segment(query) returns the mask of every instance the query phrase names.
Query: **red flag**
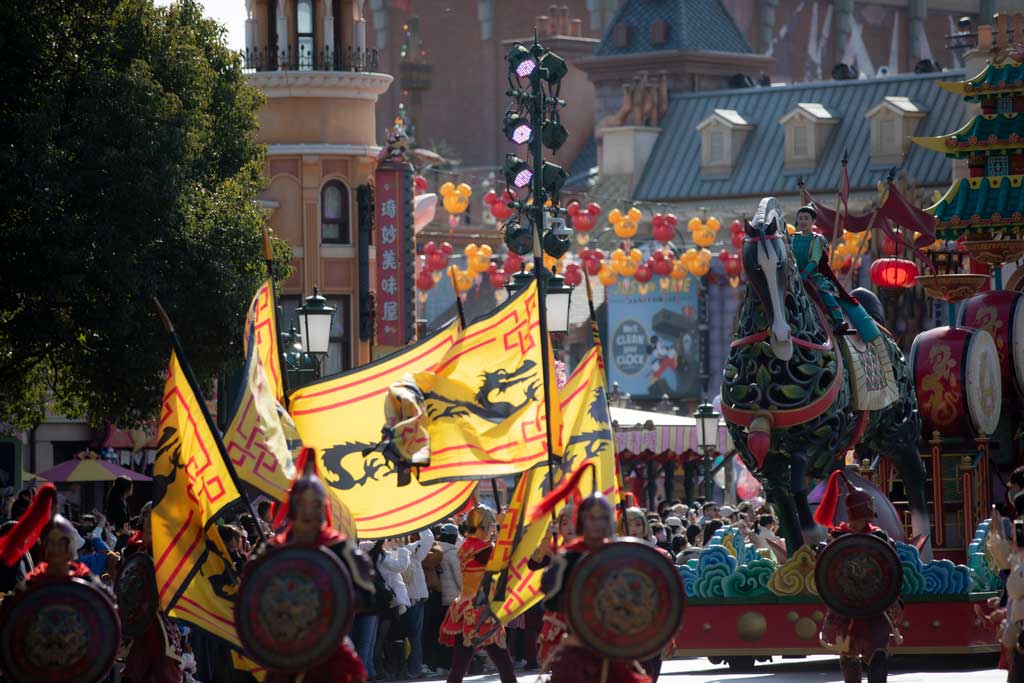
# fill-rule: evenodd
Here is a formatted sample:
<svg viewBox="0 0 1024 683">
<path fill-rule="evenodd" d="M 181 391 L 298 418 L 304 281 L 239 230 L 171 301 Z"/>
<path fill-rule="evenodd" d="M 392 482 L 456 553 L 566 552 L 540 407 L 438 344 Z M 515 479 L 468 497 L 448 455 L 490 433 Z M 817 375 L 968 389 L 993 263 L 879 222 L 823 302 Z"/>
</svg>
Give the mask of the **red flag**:
<svg viewBox="0 0 1024 683">
<path fill-rule="evenodd" d="M 879 217 L 886 218 L 895 224 L 918 233 L 915 245 L 919 248 L 925 247 L 935 242 L 937 221 L 935 217 L 923 210 L 917 207 L 909 200 L 901 194 L 891 178 L 888 183 L 886 196 L 878 210 Z"/>
</svg>

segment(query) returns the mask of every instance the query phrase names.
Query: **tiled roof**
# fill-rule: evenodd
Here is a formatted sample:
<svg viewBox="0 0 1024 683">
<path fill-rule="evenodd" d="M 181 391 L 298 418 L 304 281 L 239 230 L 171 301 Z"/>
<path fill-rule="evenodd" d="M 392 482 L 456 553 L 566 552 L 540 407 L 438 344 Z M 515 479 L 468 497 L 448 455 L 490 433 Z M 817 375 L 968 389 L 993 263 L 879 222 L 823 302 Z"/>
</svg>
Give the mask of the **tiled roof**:
<svg viewBox="0 0 1024 683">
<path fill-rule="evenodd" d="M 939 219 L 938 234 L 941 239 L 956 239 L 965 232 L 987 232 L 1009 227 L 1018 227 L 1024 225 L 1024 192 L 1022 188 L 1023 175 L 968 178 L 953 184 L 940 201 L 927 210 Z"/>
<path fill-rule="evenodd" d="M 1007 60 L 1000 64 L 989 64 L 977 75 L 966 81 L 944 85 L 944 89 L 963 96 L 967 99 L 977 99 L 982 96 L 990 96 L 1024 91 L 1024 64 L 1011 60 Z"/>
<path fill-rule="evenodd" d="M 606 29 L 604 36 L 594 52 L 594 56 L 608 56 L 679 50 L 690 51 L 710 51 L 752 54 L 753 50 L 731 15 L 720 0 L 626 0 Z M 618 46 L 615 39 L 617 26 L 628 26 L 628 46 Z M 656 44 L 654 34 L 667 25 L 667 39 Z"/>
<path fill-rule="evenodd" d="M 869 153 L 870 122 L 864 115 L 888 96 L 906 97 L 928 111 L 915 132 L 920 136 L 939 136 L 961 127 L 968 114 L 961 98 L 935 86 L 939 81 L 957 81 L 963 78 L 962 70 L 939 73 L 915 74 L 860 80 L 816 82 L 782 86 L 680 94 L 671 97 L 669 109 L 661 124 L 663 130 L 634 193 L 639 200 L 666 201 L 703 197 L 749 196 L 792 193 L 802 173 L 811 192 L 838 188 L 841 159 L 845 149 L 850 151 L 849 175 L 851 188 L 873 188 L 885 175 L 891 165 L 872 165 Z M 818 103 L 840 120 L 832 129 L 816 167 L 808 172 L 784 169 L 785 132 L 778 120 L 802 103 Z M 717 109 L 734 109 L 755 127 L 748 134 L 730 176 L 701 177 L 701 136 L 696 127 Z M 912 145 L 900 166 L 917 185 L 942 185 L 950 180 L 950 164 L 943 156 Z"/>
<path fill-rule="evenodd" d="M 578 153 L 567 170 L 568 178 L 565 184 L 566 188 L 586 187 L 589 183 L 593 170 L 598 165 L 597 154 L 597 140 L 592 134 Z"/>
<path fill-rule="evenodd" d="M 943 153 L 950 157 L 962 157 L 974 152 L 989 152 L 1024 148 L 1024 117 L 1019 113 L 1003 113 L 987 115 L 977 115 L 961 128 L 953 133 L 935 138 L 914 138 L 915 143 L 931 150 Z"/>
</svg>

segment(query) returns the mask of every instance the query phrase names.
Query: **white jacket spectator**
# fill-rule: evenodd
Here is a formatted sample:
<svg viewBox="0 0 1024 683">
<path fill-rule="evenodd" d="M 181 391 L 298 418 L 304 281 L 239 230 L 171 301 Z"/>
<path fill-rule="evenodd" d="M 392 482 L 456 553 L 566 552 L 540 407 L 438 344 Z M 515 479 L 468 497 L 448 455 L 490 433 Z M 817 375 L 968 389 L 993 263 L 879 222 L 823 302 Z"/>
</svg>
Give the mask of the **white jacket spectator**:
<svg viewBox="0 0 1024 683">
<path fill-rule="evenodd" d="M 391 606 L 399 608 L 399 613 L 404 612 L 411 604 L 407 588 L 401 573 L 408 568 L 410 560 L 410 551 L 404 547 L 388 547 L 394 541 L 387 541 L 384 546 L 385 551 L 377 563 L 376 569 L 380 573 L 382 578 L 395 595 L 395 599 Z"/>
<path fill-rule="evenodd" d="M 402 577 L 406 586 L 410 602 L 410 606 L 420 600 L 426 600 L 429 595 L 422 563 L 433 546 L 434 536 L 430 529 L 426 529 L 420 532 L 419 541 L 408 544 L 406 548 L 410 554 L 410 560 L 408 568 L 402 572 Z"/>
<path fill-rule="evenodd" d="M 438 541 L 444 553 L 439 570 L 439 576 L 441 585 L 442 603 L 446 607 L 451 605 L 460 594 L 462 589 L 461 567 L 458 559 L 456 546 L 451 543 Z"/>
</svg>

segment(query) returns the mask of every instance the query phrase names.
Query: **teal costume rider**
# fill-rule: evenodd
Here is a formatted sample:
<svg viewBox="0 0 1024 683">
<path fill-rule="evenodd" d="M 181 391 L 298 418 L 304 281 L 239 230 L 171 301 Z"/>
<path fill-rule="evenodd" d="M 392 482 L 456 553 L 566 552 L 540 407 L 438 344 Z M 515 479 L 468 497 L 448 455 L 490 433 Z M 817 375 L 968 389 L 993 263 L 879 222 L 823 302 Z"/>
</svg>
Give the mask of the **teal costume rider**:
<svg viewBox="0 0 1024 683">
<path fill-rule="evenodd" d="M 864 342 L 869 343 L 879 336 L 880 332 L 874 322 L 856 299 L 845 290 L 833 273 L 828 261 L 828 241 L 824 236 L 812 230 L 817 213 L 813 205 L 806 205 L 797 211 L 797 233 L 791 237 L 791 245 L 801 279 L 813 283 L 833 322 L 833 332 L 839 335 L 852 333 L 844 320 L 843 311 L 848 315 Z"/>
</svg>

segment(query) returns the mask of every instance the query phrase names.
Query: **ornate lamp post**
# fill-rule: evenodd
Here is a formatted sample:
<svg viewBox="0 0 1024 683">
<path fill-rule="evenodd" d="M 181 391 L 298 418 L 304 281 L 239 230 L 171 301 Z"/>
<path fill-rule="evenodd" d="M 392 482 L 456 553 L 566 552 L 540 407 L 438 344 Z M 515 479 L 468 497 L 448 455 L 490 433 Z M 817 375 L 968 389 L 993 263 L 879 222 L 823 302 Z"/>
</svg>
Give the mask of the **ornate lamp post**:
<svg viewBox="0 0 1024 683">
<path fill-rule="evenodd" d="M 289 387 L 296 388 L 309 384 L 317 378 L 318 370 L 317 362 L 314 356 L 304 351 L 301 342 L 301 336 L 292 324 L 287 332 L 282 333 L 282 344 L 285 367 Z"/>
<path fill-rule="evenodd" d="M 327 300 L 318 294 L 318 289 L 314 287 L 312 295 L 304 299 L 304 304 L 297 309 L 300 329 L 306 352 L 315 355 L 317 359 L 318 378 L 322 370 L 322 361 L 329 351 L 331 325 L 335 309 L 327 305 Z"/>
<path fill-rule="evenodd" d="M 713 493 L 712 462 L 711 452 L 717 445 L 717 438 L 719 421 L 721 416 L 715 411 L 712 405 L 704 401 L 693 415 L 697 423 L 698 437 L 698 444 L 702 451 L 703 459 L 704 492 L 705 500 L 711 500 Z"/>
</svg>

